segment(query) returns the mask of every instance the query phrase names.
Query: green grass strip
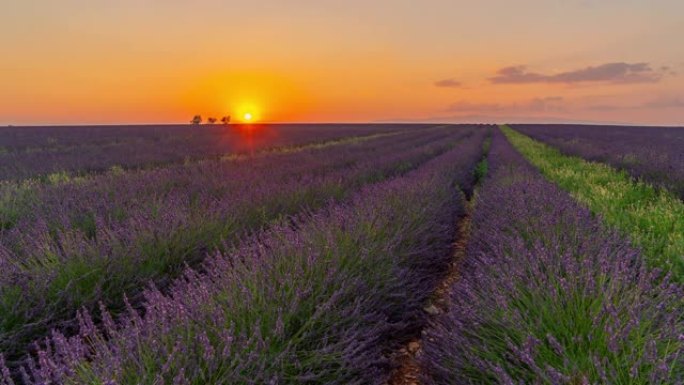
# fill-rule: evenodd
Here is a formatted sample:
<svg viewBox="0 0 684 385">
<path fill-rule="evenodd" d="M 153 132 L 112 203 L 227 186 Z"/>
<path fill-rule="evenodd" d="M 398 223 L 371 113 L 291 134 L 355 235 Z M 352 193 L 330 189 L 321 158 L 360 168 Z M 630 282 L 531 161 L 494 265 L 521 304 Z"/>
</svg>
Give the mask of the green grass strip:
<svg viewBox="0 0 684 385">
<path fill-rule="evenodd" d="M 581 158 L 563 155 L 559 150 L 532 139 L 505 125 L 501 125 L 501 129 L 513 146 L 549 179 L 571 194 L 576 199 L 587 206 L 595 214 L 601 215 L 605 223 L 628 235 L 636 246 L 640 247 L 652 266 L 671 271 L 678 281 L 684 281 L 684 203 L 670 192 L 631 178 L 626 172 L 617 170 L 603 163 L 590 162 Z"/>
</svg>

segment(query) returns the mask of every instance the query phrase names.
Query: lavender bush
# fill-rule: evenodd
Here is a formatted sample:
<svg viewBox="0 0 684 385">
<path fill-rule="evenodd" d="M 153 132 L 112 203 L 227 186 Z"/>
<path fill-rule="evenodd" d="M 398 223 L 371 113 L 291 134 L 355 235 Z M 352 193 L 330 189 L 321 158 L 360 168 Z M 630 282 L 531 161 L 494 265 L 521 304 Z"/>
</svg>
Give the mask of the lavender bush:
<svg viewBox="0 0 684 385">
<path fill-rule="evenodd" d="M 644 180 L 658 186 L 669 189 L 684 200 L 684 127 L 639 127 L 560 125 L 514 125 L 515 129 L 536 139 L 558 148 L 566 154 L 579 156 L 592 161 L 606 162 L 618 168 L 623 169 L 636 178 Z"/>
<path fill-rule="evenodd" d="M 4 247 L 0 251 L 0 263 L 4 272 L 0 280 L 0 347 L 9 359 L 14 360 L 26 351 L 27 344 L 55 326 L 68 334 L 75 324 L 74 317 L 77 309 L 83 306 L 93 311 L 100 300 L 114 314 L 123 309 L 122 295 L 128 294 L 136 307 L 141 300 L 140 293 L 150 279 L 161 289 L 182 271 L 184 264 L 194 266 L 208 252 L 218 247 L 225 250 L 244 234 L 302 210 L 319 208 L 329 200 L 342 198 L 362 185 L 406 172 L 449 148 L 463 137 L 466 145 L 482 140 L 482 133 L 467 129 L 444 128 L 425 132 L 410 132 L 345 146 L 226 162 L 213 161 L 154 170 L 97 176 L 83 181 L 46 186 L 38 185 L 31 188 L 27 214 L 0 235 Z"/>
<path fill-rule="evenodd" d="M 56 330 L 23 370 L 23 383 L 114 384 L 296 384 L 316 383 L 339 384 L 380 384 L 387 380 L 389 365 L 385 357 L 400 341 L 399 337 L 420 326 L 424 319 L 421 306 L 433 290 L 450 258 L 450 247 L 455 221 L 462 209 L 462 196 L 453 184 L 471 184 L 472 170 L 480 155 L 480 142 L 463 141 L 457 148 L 439 156 L 404 176 L 363 188 L 344 204 L 334 204 L 322 211 L 301 216 L 245 242 L 233 252 L 220 254 L 206 260 L 200 273 L 191 269 L 164 294 L 154 287 L 146 289 L 143 316 L 131 307 L 117 322 L 103 309 L 101 313 L 103 331 L 96 328 L 90 315 L 84 311 L 79 314 L 79 335 L 67 339 Z"/>
<path fill-rule="evenodd" d="M 0 180 L 45 176 L 49 174 L 65 172 L 76 174 L 107 170 L 114 166 L 126 168 L 138 168 L 192 159 L 222 156 L 231 153 L 245 153 L 274 147 L 289 146 L 312 142 L 335 140 L 345 137 L 367 135 L 407 130 L 419 130 L 429 126 L 388 124 L 364 125 L 335 124 L 315 125 L 253 125 L 245 126 L 237 124 L 228 126 L 218 125 L 195 126 L 185 125 L 143 126 L 75 126 L 53 127 L 0 127 Z"/>
<path fill-rule="evenodd" d="M 544 179 L 516 153 L 501 134 L 496 133 L 489 158 L 491 174 L 478 194 L 471 241 L 461 268 L 461 278 L 454 286 L 450 295 L 452 305 L 448 312 L 431 326 L 425 340 L 422 362 L 426 370 L 425 384 L 683 384 L 684 379 L 684 289 L 681 284 L 671 283 L 658 272 L 647 269 L 639 252 L 631 248 L 628 242 L 607 229 L 584 208 L 580 207 L 565 193 Z"/>
</svg>

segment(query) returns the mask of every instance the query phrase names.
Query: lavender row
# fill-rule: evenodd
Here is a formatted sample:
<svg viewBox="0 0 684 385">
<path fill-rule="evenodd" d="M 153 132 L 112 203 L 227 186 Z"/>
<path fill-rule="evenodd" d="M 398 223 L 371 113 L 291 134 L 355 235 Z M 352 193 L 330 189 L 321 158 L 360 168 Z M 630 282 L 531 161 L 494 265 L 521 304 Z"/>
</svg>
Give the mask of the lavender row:
<svg viewBox="0 0 684 385">
<path fill-rule="evenodd" d="M 68 339 L 55 331 L 24 370 L 23 382 L 27 384 L 62 383 L 138 384 L 143 383 L 281 384 L 286 383 L 380 384 L 387 380 L 390 365 L 385 355 L 400 343 L 400 338 L 425 322 L 421 306 L 433 290 L 449 260 L 455 220 L 463 210 L 463 197 L 454 186 L 471 184 L 473 167 L 480 157 L 482 135 L 473 135 L 455 148 L 402 177 L 365 187 L 344 204 L 334 204 L 319 212 L 301 216 L 244 243 L 232 252 L 217 255 L 205 261 L 201 274 L 191 269 L 164 294 L 153 287 L 145 291 L 144 317 L 131 308 L 116 322 L 103 310 L 103 330 L 96 328 L 86 311 L 79 314 L 79 335 Z"/>
<path fill-rule="evenodd" d="M 564 153 L 582 157 L 589 160 L 608 163 L 617 168 L 623 169 L 636 178 L 670 190 L 684 200 L 684 127 L 636 127 L 565 125 L 515 125 L 515 129 L 536 139 L 558 148 Z"/>
<path fill-rule="evenodd" d="M 407 130 L 419 130 L 429 126 L 425 125 L 268 125 L 192 126 L 188 125 L 146 126 L 86 126 L 64 127 L 0 127 L 0 180 L 14 180 L 32 177 L 44 177 L 50 174 L 65 172 L 76 174 L 107 170 L 114 166 L 126 168 L 142 168 L 174 162 L 220 156 L 232 153 L 247 153 L 274 147 L 297 145 L 305 143 L 334 140 L 350 136 L 359 136 Z"/>
<path fill-rule="evenodd" d="M 660 273 L 646 269 L 641 253 L 629 247 L 629 242 L 604 227 L 601 222 L 554 185 L 546 181 L 497 132 L 489 157 L 492 173 L 478 194 L 471 238 L 466 258 L 462 263 L 460 280 L 455 283 L 450 294 L 451 309 L 429 328 L 422 358 L 428 384 L 681 384 L 684 379 L 684 286 L 660 279 Z"/>
<path fill-rule="evenodd" d="M 356 145 L 335 147 L 344 151 L 331 151 L 327 157 L 317 157 L 320 148 L 303 149 L 297 156 L 292 156 L 290 151 L 279 151 L 284 154 L 266 152 L 250 157 L 233 157 L 198 161 L 187 164 L 174 164 L 146 170 L 115 171 L 99 175 L 92 175 L 85 178 L 66 178 L 48 183 L 41 183 L 34 180 L 0 183 L 0 230 L 20 226 L 27 221 L 33 222 L 40 217 L 55 217 L 63 211 L 61 207 L 70 212 L 86 213 L 90 211 L 96 211 L 106 204 L 129 206 L 137 202 L 136 210 L 141 210 L 155 200 L 166 199 L 171 195 L 180 191 L 183 195 L 193 195 L 208 185 L 232 186 L 241 185 L 243 179 L 264 172 L 285 177 L 307 173 L 325 172 L 331 164 L 342 168 L 364 153 L 366 147 Z M 369 146 L 382 146 L 390 150 L 393 146 L 402 146 L 411 141 L 417 141 L 416 145 L 439 139 L 450 132 L 450 128 L 436 127 L 431 129 L 407 131 L 389 136 L 367 139 Z M 227 192 L 223 188 L 214 194 L 220 196 Z M 271 156 L 284 155 L 278 159 Z M 226 180 L 226 175 L 230 175 L 230 179 Z"/>
<path fill-rule="evenodd" d="M 466 137 L 477 141 L 483 134 L 468 128 L 444 128 L 422 132 L 412 132 L 351 145 L 254 159 L 254 167 L 245 160 L 230 162 L 206 162 L 192 166 L 97 177 L 84 184 L 73 183 L 43 188 L 32 192 L 40 197 L 29 215 L 1 234 L 0 264 L 5 272 L 0 279 L 0 344 L 2 351 L 12 359 L 26 350 L 26 344 L 57 326 L 68 332 L 77 309 L 84 306 L 92 310 L 100 300 L 115 313 L 123 309 L 122 295 L 128 294 L 135 305 L 141 301 L 140 293 L 148 280 L 163 288 L 186 264 L 194 265 L 208 252 L 218 247 L 225 250 L 242 235 L 297 212 L 322 206 L 330 199 L 341 199 L 362 185 L 406 172 L 453 146 L 456 141 Z"/>
</svg>

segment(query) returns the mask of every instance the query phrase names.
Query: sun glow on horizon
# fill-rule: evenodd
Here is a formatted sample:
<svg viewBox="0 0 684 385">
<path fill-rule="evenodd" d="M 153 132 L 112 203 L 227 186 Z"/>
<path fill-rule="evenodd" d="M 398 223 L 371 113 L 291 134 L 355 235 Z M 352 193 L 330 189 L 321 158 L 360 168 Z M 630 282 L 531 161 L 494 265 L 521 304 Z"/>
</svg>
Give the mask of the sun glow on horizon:
<svg viewBox="0 0 684 385">
<path fill-rule="evenodd" d="M 237 104 L 234 110 L 235 114 L 238 118 L 240 120 L 245 123 L 254 123 L 263 120 L 261 104 L 252 101 L 250 102 L 244 102 Z"/>
</svg>

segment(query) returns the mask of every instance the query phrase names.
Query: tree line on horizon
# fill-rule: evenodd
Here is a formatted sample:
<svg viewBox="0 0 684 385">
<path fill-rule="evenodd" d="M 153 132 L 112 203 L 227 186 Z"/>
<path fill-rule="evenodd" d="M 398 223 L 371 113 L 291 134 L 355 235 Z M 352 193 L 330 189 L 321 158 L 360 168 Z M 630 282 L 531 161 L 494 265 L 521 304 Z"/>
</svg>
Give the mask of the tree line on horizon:
<svg viewBox="0 0 684 385">
<path fill-rule="evenodd" d="M 191 124 L 195 125 L 199 125 L 201 124 L 203 120 L 201 115 L 195 115 L 190 122 Z M 221 124 L 227 125 L 230 123 L 231 117 L 230 115 L 226 115 L 228 116 L 223 116 L 220 120 Z M 213 117 L 208 117 L 206 121 L 206 124 L 215 124 L 217 121 L 217 119 Z"/>
</svg>

